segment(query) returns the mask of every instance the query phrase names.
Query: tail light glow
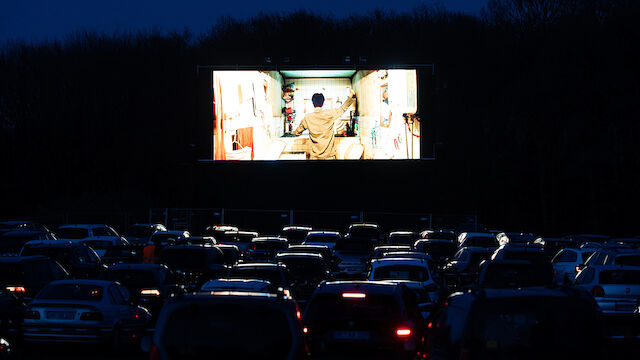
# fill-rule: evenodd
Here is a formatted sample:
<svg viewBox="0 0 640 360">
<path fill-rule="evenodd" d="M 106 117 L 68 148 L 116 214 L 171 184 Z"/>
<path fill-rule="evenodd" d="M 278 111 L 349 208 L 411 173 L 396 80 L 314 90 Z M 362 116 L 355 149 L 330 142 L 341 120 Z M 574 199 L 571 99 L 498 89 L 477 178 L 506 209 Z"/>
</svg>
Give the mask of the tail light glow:
<svg viewBox="0 0 640 360">
<path fill-rule="evenodd" d="M 411 329 L 407 328 L 398 328 L 396 331 L 396 335 L 400 337 L 404 337 L 412 335 L 411 334 Z"/>
<path fill-rule="evenodd" d="M 10 292 L 14 292 L 25 293 L 26 291 L 25 287 L 23 286 L 6 286 L 6 288 L 5 289 Z"/>
<path fill-rule="evenodd" d="M 140 292 L 141 295 L 150 296 L 160 296 L 160 291 L 157 289 L 142 289 Z"/>
<path fill-rule="evenodd" d="M 296 314 L 297 319 L 301 319 L 301 313 L 299 309 L 298 311 L 297 309 Z"/>
<path fill-rule="evenodd" d="M 362 293 L 342 293 L 342 297 L 344 298 L 355 299 L 362 299 L 366 298 L 366 294 Z"/>
<path fill-rule="evenodd" d="M 303 333 L 306 333 L 304 334 L 308 333 L 308 328 L 306 327 L 303 328 Z"/>
<path fill-rule="evenodd" d="M 291 294 L 289 289 L 285 289 L 284 288 L 283 293 L 286 297 L 291 297 Z"/>
</svg>

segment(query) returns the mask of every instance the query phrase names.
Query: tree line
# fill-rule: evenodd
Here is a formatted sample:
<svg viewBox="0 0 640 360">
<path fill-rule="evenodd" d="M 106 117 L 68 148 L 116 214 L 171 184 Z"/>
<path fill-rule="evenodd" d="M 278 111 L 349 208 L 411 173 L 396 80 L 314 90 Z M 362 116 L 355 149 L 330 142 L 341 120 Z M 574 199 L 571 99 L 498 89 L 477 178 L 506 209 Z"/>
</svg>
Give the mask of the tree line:
<svg viewBox="0 0 640 360">
<path fill-rule="evenodd" d="M 198 191 L 208 191 L 207 183 L 224 184 L 224 180 L 199 180 L 193 164 L 209 152 L 210 135 L 202 123 L 201 104 L 202 92 L 195 65 L 262 64 L 267 56 L 276 62 L 288 56 L 293 64 L 334 64 L 346 55 L 378 64 L 409 63 L 434 63 L 436 71 L 430 113 L 437 154 L 436 164 L 420 165 L 413 173 L 421 200 L 435 212 L 477 212 L 484 221 L 509 228 L 557 234 L 581 231 L 636 235 L 637 171 L 640 167 L 637 147 L 640 113 L 639 2 L 631 0 L 490 0 L 479 17 L 450 11 L 440 6 L 420 6 L 407 13 L 376 11 L 364 15 L 320 16 L 304 10 L 281 15 L 264 13 L 248 19 L 219 18 L 205 34 L 193 34 L 189 30 L 169 32 L 138 32 L 111 34 L 78 31 L 60 40 L 37 43 L 7 43 L 0 52 L 0 141 L 2 198 L 0 217 L 56 211 L 62 208 L 91 207 L 179 206 L 198 202 Z M 206 199 L 228 203 L 237 198 L 211 196 Z M 303 206 L 303 202 L 290 202 L 283 206 Z M 332 208 L 329 200 L 318 206 Z M 374 200 L 358 205 L 375 206 Z M 233 171 L 233 166 L 216 171 Z"/>
</svg>

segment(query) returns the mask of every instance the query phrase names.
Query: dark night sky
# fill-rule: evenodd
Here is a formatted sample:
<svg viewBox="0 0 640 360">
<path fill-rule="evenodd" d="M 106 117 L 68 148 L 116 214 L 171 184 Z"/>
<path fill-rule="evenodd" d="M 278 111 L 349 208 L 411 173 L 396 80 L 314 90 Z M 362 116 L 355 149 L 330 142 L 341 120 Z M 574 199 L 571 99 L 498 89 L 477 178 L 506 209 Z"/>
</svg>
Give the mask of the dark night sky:
<svg viewBox="0 0 640 360">
<path fill-rule="evenodd" d="M 162 31 L 181 30 L 188 26 L 194 33 L 199 33 L 209 28 L 220 16 L 230 15 L 236 18 L 246 18 L 257 14 L 261 11 L 269 13 L 287 13 L 297 9 L 306 9 L 311 11 L 339 16 L 351 14 L 364 14 L 376 8 L 392 9 L 398 12 L 408 12 L 421 3 L 431 4 L 438 3 L 449 10 L 475 14 L 486 4 L 487 0 L 386 0 L 327 0 L 321 1 L 303 0 L 281 1 L 247 0 L 217 1 L 205 0 L 29 0 L 1 0 L 0 5 L 0 44 L 16 39 L 36 41 L 63 37 L 74 30 L 81 29 L 111 33 L 115 31 L 122 32 L 133 30 L 157 29 Z"/>
</svg>

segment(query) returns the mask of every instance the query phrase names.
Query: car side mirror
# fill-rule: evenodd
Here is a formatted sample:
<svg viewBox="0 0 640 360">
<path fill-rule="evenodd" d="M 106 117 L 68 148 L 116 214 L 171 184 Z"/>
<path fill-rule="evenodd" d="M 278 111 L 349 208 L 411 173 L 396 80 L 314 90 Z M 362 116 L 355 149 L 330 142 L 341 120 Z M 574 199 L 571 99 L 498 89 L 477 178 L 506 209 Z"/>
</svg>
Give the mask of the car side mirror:
<svg viewBox="0 0 640 360">
<path fill-rule="evenodd" d="M 150 351 L 153 341 L 153 339 L 151 335 L 147 335 L 143 336 L 140 343 L 140 347 L 143 352 L 147 353 Z"/>
</svg>

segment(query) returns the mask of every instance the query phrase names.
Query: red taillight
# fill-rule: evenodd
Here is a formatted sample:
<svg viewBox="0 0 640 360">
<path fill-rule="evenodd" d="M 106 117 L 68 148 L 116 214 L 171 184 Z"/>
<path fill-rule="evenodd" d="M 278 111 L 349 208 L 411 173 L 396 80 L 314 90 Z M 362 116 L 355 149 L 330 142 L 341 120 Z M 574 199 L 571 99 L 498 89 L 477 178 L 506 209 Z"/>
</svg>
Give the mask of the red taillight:
<svg viewBox="0 0 640 360">
<path fill-rule="evenodd" d="M 160 360 L 159 352 L 156 345 L 154 344 L 152 344 L 149 353 L 149 360 Z"/>
<path fill-rule="evenodd" d="M 6 286 L 6 288 L 5 288 L 7 291 L 12 292 L 25 293 L 26 291 L 25 287 L 21 286 Z"/>
<path fill-rule="evenodd" d="M 429 329 L 433 326 L 433 323 L 431 322 L 429 322 L 427 326 Z"/>
<path fill-rule="evenodd" d="M 99 321 L 103 320 L 103 317 L 101 312 L 96 311 L 93 311 L 89 312 L 83 312 L 80 317 L 80 320 L 93 321 Z"/>
<path fill-rule="evenodd" d="M 160 291 L 157 289 L 143 289 L 140 291 L 140 295 L 145 296 L 160 296 Z"/>
<path fill-rule="evenodd" d="M 575 272 L 578 273 L 580 273 L 581 270 L 580 266 L 576 266 L 575 268 Z"/>
<path fill-rule="evenodd" d="M 283 294 L 287 297 L 291 297 L 291 294 L 289 289 L 283 289 Z"/>
<path fill-rule="evenodd" d="M 411 329 L 407 328 L 398 328 L 396 331 L 396 335 L 399 337 L 406 337 L 411 335 Z"/>
<path fill-rule="evenodd" d="M 605 296 L 605 292 L 603 288 L 601 286 L 597 285 L 594 285 L 592 289 L 592 295 L 595 297 L 601 297 Z"/>
<path fill-rule="evenodd" d="M 308 328 L 306 327 L 303 328 L 303 333 L 306 333 L 304 334 L 308 333 Z"/>
<path fill-rule="evenodd" d="M 356 299 L 362 299 L 366 298 L 366 294 L 362 293 L 343 293 L 342 296 L 343 298 Z"/>
<path fill-rule="evenodd" d="M 296 314 L 297 319 L 301 319 L 301 313 L 299 309 L 298 311 L 297 309 Z"/>
<path fill-rule="evenodd" d="M 30 311 L 28 310 L 24 312 L 24 319 L 33 319 L 35 320 L 40 319 L 40 313 L 37 311 Z"/>
</svg>

